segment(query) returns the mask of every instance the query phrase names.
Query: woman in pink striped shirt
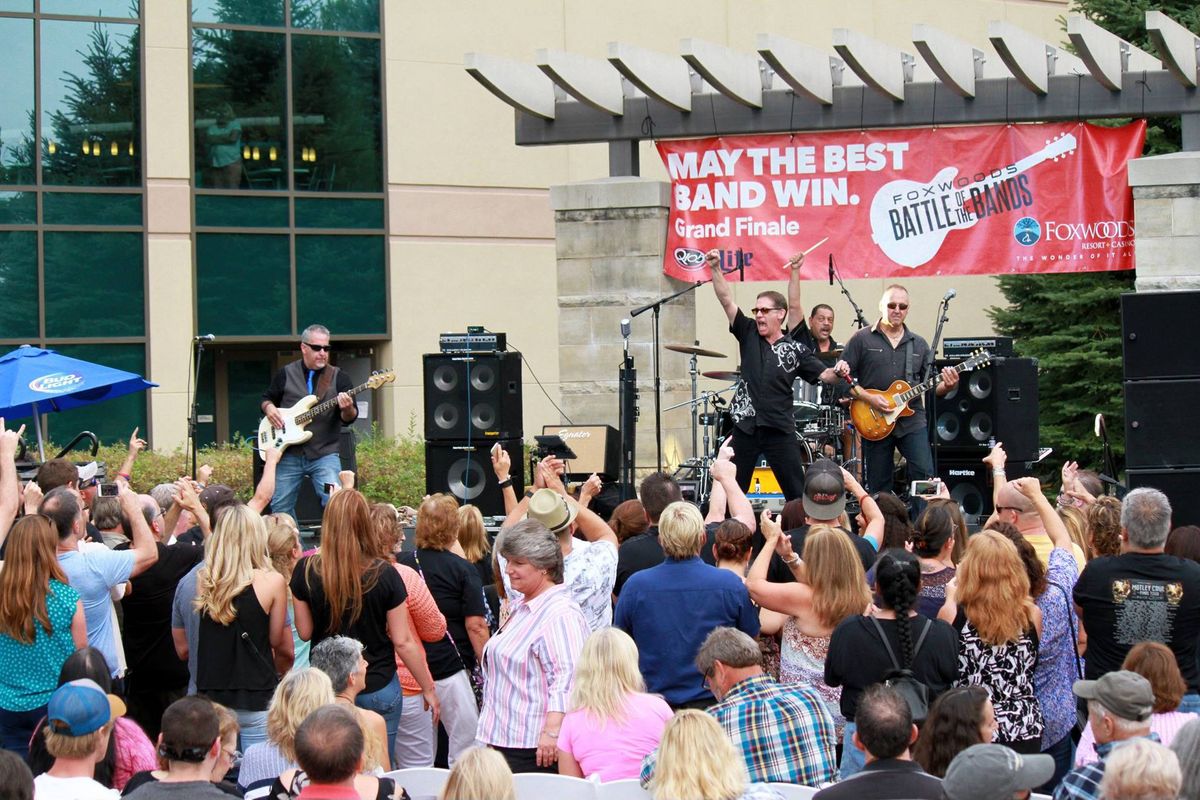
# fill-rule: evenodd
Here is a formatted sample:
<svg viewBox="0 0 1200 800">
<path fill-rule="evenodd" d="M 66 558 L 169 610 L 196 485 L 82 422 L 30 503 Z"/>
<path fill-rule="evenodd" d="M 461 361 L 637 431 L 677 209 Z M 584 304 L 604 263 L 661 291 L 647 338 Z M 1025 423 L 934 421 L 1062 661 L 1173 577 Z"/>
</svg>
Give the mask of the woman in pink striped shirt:
<svg viewBox="0 0 1200 800">
<path fill-rule="evenodd" d="M 477 733 L 478 740 L 503 754 L 513 772 L 555 772 L 559 731 L 568 706 L 574 671 L 589 631 L 584 615 L 563 582 L 563 557 L 558 539 L 537 520 L 525 520 L 502 532 L 496 549 L 506 560 L 505 571 L 512 587 L 521 593 L 523 599 L 514 602 L 507 622 L 488 642 L 483 651 L 484 695 Z"/>
</svg>

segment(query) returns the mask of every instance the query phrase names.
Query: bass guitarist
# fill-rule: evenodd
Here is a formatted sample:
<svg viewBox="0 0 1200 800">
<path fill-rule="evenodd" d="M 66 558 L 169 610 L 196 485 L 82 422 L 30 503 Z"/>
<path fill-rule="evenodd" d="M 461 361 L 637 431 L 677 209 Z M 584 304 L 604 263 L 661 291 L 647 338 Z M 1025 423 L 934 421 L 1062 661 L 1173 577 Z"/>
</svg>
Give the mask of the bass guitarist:
<svg viewBox="0 0 1200 800">
<path fill-rule="evenodd" d="M 908 292 L 902 285 L 892 284 L 885 289 L 879 302 L 880 318 L 874 325 L 857 331 L 846 344 L 842 357 L 858 383 L 850 389 L 853 399 L 866 401 L 883 413 L 893 410 L 894 404 L 885 396 L 868 393 L 865 389 L 887 390 L 895 380 L 903 380 L 914 386 L 920 382 L 933 356 L 926 340 L 908 329 L 905 323 L 909 307 Z M 909 481 L 932 478 L 933 465 L 923 401 L 919 397 L 908 404 L 916 413 L 898 419 L 892 433 L 877 441 L 862 440 L 866 489 L 870 493 L 893 489 L 893 452 L 898 448 L 906 460 Z M 959 373 L 951 367 L 941 370 L 942 381 L 935 391 L 941 396 L 958 384 Z"/>
<path fill-rule="evenodd" d="M 338 474 L 340 470 L 339 439 L 341 428 L 354 422 L 357 417 L 357 407 L 349 393 L 353 389 L 351 379 L 336 367 L 329 365 L 330 333 L 325 326 L 313 324 L 304 330 L 300 340 L 301 359 L 288 364 L 278 371 L 262 397 L 261 410 L 275 427 L 284 427 L 279 407 L 288 408 L 307 395 L 316 395 L 320 403 L 337 396 L 337 407 L 308 422 L 306 430 L 312 432 L 312 438 L 303 444 L 287 448 L 277 467 L 275 489 L 271 502 L 272 512 L 294 515 L 294 509 L 301 482 L 306 476 L 310 479 L 323 505 L 329 500 L 324 484 L 338 484 Z"/>
</svg>

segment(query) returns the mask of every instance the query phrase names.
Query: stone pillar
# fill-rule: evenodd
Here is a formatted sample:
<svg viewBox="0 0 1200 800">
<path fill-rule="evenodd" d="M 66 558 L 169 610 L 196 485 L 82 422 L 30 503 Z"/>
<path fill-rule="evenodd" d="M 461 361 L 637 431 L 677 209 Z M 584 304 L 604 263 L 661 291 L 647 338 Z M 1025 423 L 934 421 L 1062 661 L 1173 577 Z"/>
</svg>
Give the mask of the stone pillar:
<svg viewBox="0 0 1200 800">
<path fill-rule="evenodd" d="M 619 322 L 632 310 L 686 286 L 662 273 L 670 194 L 669 183 L 633 177 L 608 179 L 551 187 L 550 197 L 555 216 L 557 275 L 559 360 L 562 410 L 576 424 L 608 424 L 619 428 L 619 368 L 624 354 Z M 660 326 L 661 405 L 663 409 L 690 399 L 688 356 L 664 350 L 667 343 L 692 344 L 696 331 L 695 293 L 677 298 L 662 308 Z M 656 467 L 656 446 L 653 383 L 653 315 L 648 311 L 632 321 L 630 348 L 638 374 L 640 416 L 637 428 L 636 466 L 640 473 Z M 668 469 L 691 457 L 690 413 L 686 407 L 662 414 L 663 462 Z"/>
<path fill-rule="evenodd" d="M 1135 205 L 1137 291 L 1162 290 L 1200 290 L 1200 152 L 1186 151 L 1131 160 L 1128 164 L 1128 174 Z"/>
</svg>

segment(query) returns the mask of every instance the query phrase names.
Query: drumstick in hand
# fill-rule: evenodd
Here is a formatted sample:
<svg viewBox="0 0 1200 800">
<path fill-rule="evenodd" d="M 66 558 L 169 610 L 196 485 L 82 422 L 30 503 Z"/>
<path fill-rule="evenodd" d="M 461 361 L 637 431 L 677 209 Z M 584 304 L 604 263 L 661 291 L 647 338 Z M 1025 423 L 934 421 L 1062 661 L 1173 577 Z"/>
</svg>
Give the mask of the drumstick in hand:
<svg viewBox="0 0 1200 800">
<path fill-rule="evenodd" d="M 827 242 L 829 237 L 825 237 L 807 249 L 802 252 L 803 255 L 807 255 L 826 242 Z"/>
</svg>

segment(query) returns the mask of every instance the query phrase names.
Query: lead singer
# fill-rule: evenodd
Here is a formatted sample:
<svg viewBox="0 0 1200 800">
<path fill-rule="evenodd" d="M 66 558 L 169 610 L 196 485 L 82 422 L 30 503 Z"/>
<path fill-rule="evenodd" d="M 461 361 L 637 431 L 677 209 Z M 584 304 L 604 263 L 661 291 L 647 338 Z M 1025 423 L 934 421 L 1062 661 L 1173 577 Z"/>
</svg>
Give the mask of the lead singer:
<svg viewBox="0 0 1200 800">
<path fill-rule="evenodd" d="M 793 417 L 793 383 L 797 376 L 815 384 L 818 380 L 831 384 L 839 380 L 839 373 L 823 364 L 810 349 L 795 338 L 804 315 L 800 300 L 800 274 L 804 261 L 804 253 L 791 257 L 785 266 L 789 269 L 788 299 L 775 290 L 758 293 L 752 321 L 739 309 L 721 267 L 721 251 L 712 249 L 706 256 L 716 297 L 729 319 L 730 331 L 738 340 L 742 374 L 729 409 L 734 426 L 732 438 L 738 485 L 747 491 L 760 453 L 765 457 L 788 500 L 801 497 L 804 484 L 803 465 Z M 843 376 L 849 374 L 843 365 Z"/>
</svg>

